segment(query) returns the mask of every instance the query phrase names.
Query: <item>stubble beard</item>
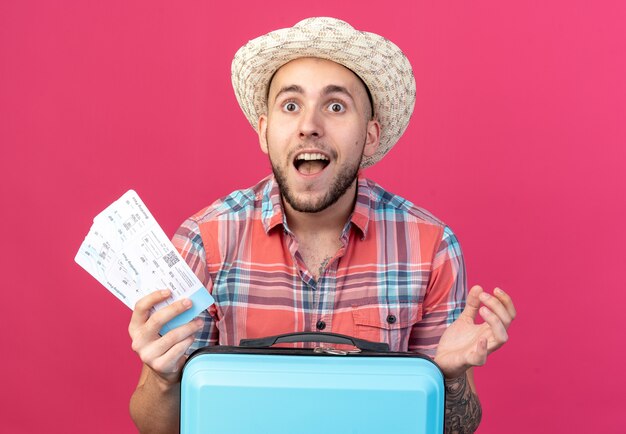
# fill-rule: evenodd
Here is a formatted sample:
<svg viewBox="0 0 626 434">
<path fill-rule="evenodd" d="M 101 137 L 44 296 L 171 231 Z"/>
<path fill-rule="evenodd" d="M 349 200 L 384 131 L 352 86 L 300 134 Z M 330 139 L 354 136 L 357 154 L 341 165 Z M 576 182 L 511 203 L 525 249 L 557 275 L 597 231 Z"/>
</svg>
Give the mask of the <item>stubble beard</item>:
<svg viewBox="0 0 626 434">
<path fill-rule="evenodd" d="M 306 213 L 315 213 L 320 212 L 328 208 L 337 202 L 350 188 L 357 178 L 363 156 L 356 161 L 355 164 L 346 163 L 340 169 L 327 192 L 319 200 L 305 199 L 299 200 L 293 193 L 288 184 L 286 175 L 277 164 L 275 164 L 270 155 L 270 161 L 273 173 L 276 180 L 283 199 L 296 211 Z"/>
</svg>

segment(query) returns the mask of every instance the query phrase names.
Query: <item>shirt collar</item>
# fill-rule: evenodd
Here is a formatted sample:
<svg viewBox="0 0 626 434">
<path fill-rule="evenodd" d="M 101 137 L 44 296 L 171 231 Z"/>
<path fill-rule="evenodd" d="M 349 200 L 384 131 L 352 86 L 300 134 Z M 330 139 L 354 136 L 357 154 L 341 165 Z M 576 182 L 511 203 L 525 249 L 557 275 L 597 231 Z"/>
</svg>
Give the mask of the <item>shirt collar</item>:
<svg viewBox="0 0 626 434">
<path fill-rule="evenodd" d="M 357 188 L 357 195 L 354 210 L 351 216 L 351 221 L 361 232 L 363 240 L 367 235 L 371 209 L 371 188 L 367 179 L 359 172 Z"/>
<path fill-rule="evenodd" d="M 286 230 L 287 227 L 279 187 L 273 175 L 270 175 L 267 179 L 268 181 L 262 192 L 262 220 L 265 232 L 268 233 L 278 225 L 282 224 Z M 371 190 L 368 180 L 359 173 L 357 183 L 357 195 L 354 209 L 349 220 L 360 230 L 363 240 L 367 235 L 368 226 L 370 218 Z"/>
<path fill-rule="evenodd" d="M 273 175 L 270 175 L 267 179 L 268 181 L 262 191 L 262 220 L 265 232 L 268 233 L 275 227 L 280 224 L 284 224 L 285 227 L 287 222 L 284 222 L 284 215 L 281 198 L 280 191 Z"/>
</svg>

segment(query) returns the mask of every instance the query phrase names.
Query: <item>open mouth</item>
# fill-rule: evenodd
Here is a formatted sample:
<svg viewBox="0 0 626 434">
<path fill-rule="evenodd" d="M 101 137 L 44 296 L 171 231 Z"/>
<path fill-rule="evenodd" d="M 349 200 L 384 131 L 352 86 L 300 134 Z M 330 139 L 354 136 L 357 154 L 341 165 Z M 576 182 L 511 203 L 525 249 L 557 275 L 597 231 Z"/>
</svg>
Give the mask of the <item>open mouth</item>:
<svg viewBox="0 0 626 434">
<path fill-rule="evenodd" d="M 326 168 L 330 162 L 329 158 L 323 154 L 319 153 L 301 153 L 296 156 L 294 161 L 294 165 L 297 171 L 302 174 L 308 175 L 312 175 L 320 172 Z"/>
</svg>

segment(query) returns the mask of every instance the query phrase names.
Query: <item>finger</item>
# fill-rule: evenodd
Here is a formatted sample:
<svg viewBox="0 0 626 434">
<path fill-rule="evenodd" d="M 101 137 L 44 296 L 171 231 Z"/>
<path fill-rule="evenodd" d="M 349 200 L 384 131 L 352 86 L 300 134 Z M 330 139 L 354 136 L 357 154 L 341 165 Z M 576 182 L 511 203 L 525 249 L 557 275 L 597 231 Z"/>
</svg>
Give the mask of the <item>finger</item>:
<svg viewBox="0 0 626 434">
<path fill-rule="evenodd" d="M 188 348 L 190 347 L 194 340 L 193 336 L 191 336 L 178 343 L 172 347 L 165 353 L 148 364 L 155 372 L 165 378 L 171 378 L 176 375 L 181 369 L 186 359 L 185 354 Z"/>
<path fill-rule="evenodd" d="M 466 301 L 466 305 L 463 311 L 462 315 L 468 316 L 472 321 L 476 318 L 481 303 L 479 297 L 483 291 L 482 287 L 476 285 L 471 288 L 468 294 Z"/>
<path fill-rule="evenodd" d="M 503 323 L 497 315 L 489 310 L 486 306 L 482 306 L 479 311 L 480 315 L 485 321 L 485 322 L 489 327 L 491 331 L 492 335 L 492 341 L 488 342 L 488 350 L 489 352 L 493 351 L 503 345 L 508 339 L 508 335 Z"/>
<path fill-rule="evenodd" d="M 149 317 L 145 324 L 145 328 L 149 331 L 159 333 L 163 326 L 175 317 L 188 310 L 192 307 L 192 302 L 188 299 L 181 299 L 157 311 Z"/>
<path fill-rule="evenodd" d="M 129 331 L 132 336 L 132 330 L 142 326 L 148 320 L 150 313 L 150 309 L 157 304 L 167 299 L 171 295 L 171 291 L 167 290 L 161 290 L 159 291 L 155 291 L 141 298 L 135 305 L 129 326 Z"/>
<path fill-rule="evenodd" d="M 140 357 L 145 363 L 161 355 L 177 342 L 196 330 L 189 332 L 189 326 L 193 329 L 198 327 L 189 323 L 184 325 L 167 339 L 163 340 L 159 333 L 165 324 L 181 313 L 189 309 L 192 305 L 191 301 L 187 299 L 183 299 L 176 302 L 159 310 L 152 315 L 142 324 L 138 326 L 129 326 L 129 330 L 132 340 L 132 348 Z M 175 339 L 178 335 L 179 339 Z"/>
<path fill-rule="evenodd" d="M 512 320 L 512 319 L 508 311 L 499 298 L 493 296 L 486 292 L 482 292 L 479 296 L 480 301 L 490 309 L 494 313 L 498 316 L 503 323 L 506 329 L 508 328 Z"/>
<path fill-rule="evenodd" d="M 156 341 L 151 349 L 158 354 L 165 354 L 185 340 L 189 338 L 194 338 L 196 333 L 202 329 L 204 321 L 198 318 L 188 323 L 173 329 Z"/>
<path fill-rule="evenodd" d="M 502 288 L 497 287 L 494 291 L 494 295 L 500 300 L 507 310 L 512 320 L 516 318 L 516 310 L 514 306 L 513 302 L 510 296 L 501 289 Z"/>
<path fill-rule="evenodd" d="M 192 342 L 195 337 L 195 333 L 202 328 L 203 322 L 200 318 L 175 328 L 157 339 L 151 339 L 140 336 L 134 341 L 132 347 L 139 355 L 143 362 L 151 366 L 155 363 L 155 361 L 165 355 L 182 342 L 190 338 Z"/>
</svg>

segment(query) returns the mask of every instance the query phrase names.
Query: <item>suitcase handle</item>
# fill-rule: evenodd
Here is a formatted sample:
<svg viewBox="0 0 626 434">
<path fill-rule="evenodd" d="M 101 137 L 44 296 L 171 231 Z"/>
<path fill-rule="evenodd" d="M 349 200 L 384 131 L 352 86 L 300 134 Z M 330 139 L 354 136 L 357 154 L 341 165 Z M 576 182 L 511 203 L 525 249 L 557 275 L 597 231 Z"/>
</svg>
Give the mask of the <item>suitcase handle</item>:
<svg viewBox="0 0 626 434">
<path fill-rule="evenodd" d="M 389 345 L 386 343 L 374 342 L 356 338 L 345 335 L 334 333 L 308 332 L 302 332 L 298 333 L 291 333 L 255 339 L 242 339 L 239 345 L 242 347 L 270 347 L 275 344 L 284 343 L 313 342 L 340 344 L 352 345 L 362 350 L 380 352 L 389 352 Z"/>
</svg>

